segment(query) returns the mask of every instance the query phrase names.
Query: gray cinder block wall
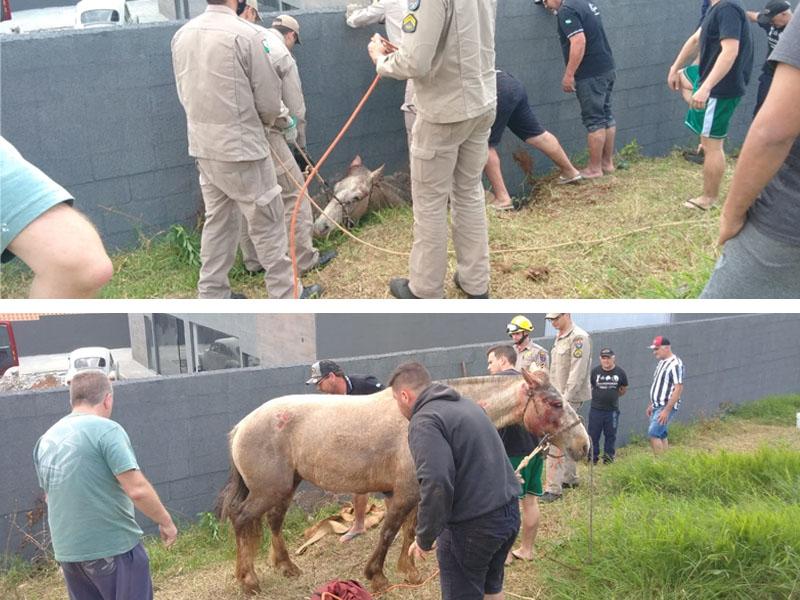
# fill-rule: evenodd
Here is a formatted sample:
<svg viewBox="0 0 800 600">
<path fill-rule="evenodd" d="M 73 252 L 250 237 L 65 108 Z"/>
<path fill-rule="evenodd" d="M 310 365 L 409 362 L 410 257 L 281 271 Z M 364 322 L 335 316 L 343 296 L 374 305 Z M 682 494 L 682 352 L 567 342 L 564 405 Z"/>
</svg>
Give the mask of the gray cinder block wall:
<svg viewBox="0 0 800 600">
<path fill-rule="evenodd" d="M 116 383 L 114 417 L 129 433 L 143 471 L 152 481 L 169 509 L 184 519 L 193 519 L 198 512 L 211 510 L 216 496 L 227 478 L 228 465 L 226 434 L 237 421 L 265 401 L 286 394 L 306 392 L 307 365 L 280 368 L 236 370 Z M 747 402 L 770 394 L 800 393 L 800 346 L 784 341 L 800 339 L 800 315 L 748 315 L 711 318 L 697 322 L 605 332 L 594 336 L 594 355 L 605 345 L 612 346 L 631 381 L 630 390 L 621 402 L 621 444 L 633 433 L 645 435 L 647 422 L 644 412 L 655 361 L 648 346 L 653 336 L 661 333 L 670 337 L 675 352 L 685 361 L 687 372 L 684 400 L 677 420 L 686 421 L 717 411 L 722 404 Z M 0 439 L 4 440 L 0 461 L 0 539 L 11 541 L 7 548 L 14 553 L 21 547 L 18 531 L 10 526 L 16 514 L 18 520 L 41 498 L 32 462 L 32 449 L 40 434 L 69 410 L 66 390 L 11 393 L 0 398 Z M 385 381 L 399 362 L 421 360 L 436 378 L 448 378 L 485 373 L 485 353 L 488 343 L 340 360 L 346 372 L 371 373 Z M 553 339 L 540 340 L 549 348 Z"/>
<path fill-rule="evenodd" d="M 67 31 L 0 37 L 0 74 L 3 89 L 0 124 L 3 133 L 25 156 L 76 195 L 78 205 L 98 226 L 108 247 L 117 248 L 134 245 L 140 236 L 166 230 L 174 223 L 193 225 L 202 208 L 195 167 L 187 152 L 185 116 L 175 93 L 169 42 L 180 22 L 97 31 Z M 598 0 L 618 67 L 614 106 L 618 127 L 618 148 L 635 138 L 646 154 L 661 155 L 677 145 L 694 144 L 694 137 L 683 125 L 684 103 L 666 88 L 666 73 L 681 44 L 697 26 L 700 3 L 695 0 Z M 374 77 L 374 68 L 366 53 L 367 40 L 378 27 L 352 31 L 344 22 L 343 9 L 300 13 L 303 44 L 296 49 L 309 111 L 309 152 L 318 159 L 341 127 Z M 499 3 L 496 35 L 497 65 L 521 78 L 542 124 L 558 136 L 570 155 L 585 150 L 585 136 L 575 98 L 560 91 L 563 64 L 554 17 L 529 0 L 505 0 Z M 391 80 L 381 81 L 353 127 L 322 169 L 326 178 L 336 180 L 358 152 L 371 168 L 385 162 L 389 173 L 408 165 L 401 106 L 404 84 Z M 521 191 L 522 175 L 509 156 L 521 143 L 507 131 L 501 149 L 507 182 L 512 191 Z M 755 80 L 734 119 L 730 144 L 741 144 L 751 117 Z M 753 81 L 766 52 L 765 36 L 753 25 L 756 56 Z M 537 172 L 550 168 L 549 162 L 536 152 Z M 749 9 L 761 8 L 762 0 L 744 0 Z"/>
</svg>

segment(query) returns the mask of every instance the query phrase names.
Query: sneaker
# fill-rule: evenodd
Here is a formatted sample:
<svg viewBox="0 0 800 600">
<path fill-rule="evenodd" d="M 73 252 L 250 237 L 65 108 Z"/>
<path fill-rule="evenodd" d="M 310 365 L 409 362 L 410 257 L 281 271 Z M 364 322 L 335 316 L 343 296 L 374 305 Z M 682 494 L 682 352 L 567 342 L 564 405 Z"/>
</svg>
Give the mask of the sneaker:
<svg viewBox="0 0 800 600">
<path fill-rule="evenodd" d="M 420 299 L 410 290 L 409 283 L 409 279 L 405 278 L 394 278 L 390 280 L 389 286 L 390 292 L 395 298 L 402 299 Z"/>
<path fill-rule="evenodd" d="M 243 294 L 234 292 L 231 292 L 230 299 L 247 299 L 247 296 Z"/>
<path fill-rule="evenodd" d="M 702 151 L 698 153 L 695 151 L 685 150 L 681 153 L 684 159 L 695 164 L 702 165 L 704 162 L 704 155 Z"/>
<path fill-rule="evenodd" d="M 318 298 L 322 296 L 323 290 L 322 286 L 318 284 L 311 284 L 313 285 L 305 286 L 299 298 L 302 299 L 313 299 Z"/>
<path fill-rule="evenodd" d="M 302 274 L 306 274 L 315 271 L 323 269 L 328 264 L 335 258 L 336 258 L 338 254 L 336 250 L 330 250 L 320 253 L 317 261 L 314 265 L 307 269 L 302 272 Z"/>
<path fill-rule="evenodd" d="M 488 299 L 489 297 L 488 291 L 482 294 L 471 294 L 467 292 L 461 287 L 459 277 L 457 271 L 453 277 L 453 281 L 456 287 L 466 295 L 470 299 Z"/>
<path fill-rule="evenodd" d="M 545 492 L 539 499 L 539 501 L 545 503 L 549 503 L 563 499 L 561 494 L 553 494 L 549 492 Z"/>
<path fill-rule="evenodd" d="M 573 482 L 575 483 L 564 483 L 562 484 L 562 488 L 567 489 L 572 489 L 580 487 L 578 482 Z"/>
</svg>

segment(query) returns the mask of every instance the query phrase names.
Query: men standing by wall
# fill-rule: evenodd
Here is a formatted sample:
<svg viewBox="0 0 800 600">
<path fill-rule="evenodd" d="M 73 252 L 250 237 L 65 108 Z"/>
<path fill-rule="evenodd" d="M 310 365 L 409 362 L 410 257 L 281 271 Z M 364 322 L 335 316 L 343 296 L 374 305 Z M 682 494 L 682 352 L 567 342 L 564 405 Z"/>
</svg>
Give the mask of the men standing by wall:
<svg viewBox="0 0 800 600">
<path fill-rule="evenodd" d="M 269 58 L 281 83 L 281 98 L 292 120 L 290 126 L 281 130 L 275 127 L 267 128 L 267 139 L 283 202 L 287 239 L 291 239 L 291 222 L 294 209 L 304 178 L 298 163 L 305 163 L 306 129 L 306 109 L 299 72 L 291 50 L 300 42 L 300 26 L 296 19 L 288 15 L 280 15 L 273 20 L 272 25 L 265 33 L 270 48 Z M 301 274 L 326 265 L 337 255 L 334 249 L 321 254 L 313 247 L 313 217 L 310 203 L 306 195 L 298 209 L 295 227 L 295 253 L 298 268 Z M 243 220 L 240 245 L 246 269 L 252 273 L 259 273 L 265 270 L 258 260 L 257 252 L 247 232 L 247 223 Z M 257 0 L 248 0 L 247 10 L 242 13 L 242 18 L 254 24 L 261 19 L 257 11 Z"/>
<path fill-rule="evenodd" d="M 792 19 L 771 57 L 778 64 L 771 88 L 763 107 L 754 120 L 745 140 L 721 214 L 719 244 L 724 244 L 723 251 L 701 296 L 707 298 L 800 298 L 800 204 L 797 198 L 800 181 L 800 105 L 797 100 L 800 95 L 800 19 Z"/>
<path fill-rule="evenodd" d="M 314 363 L 311 368 L 311 377 L 306 381 L 306 385 L 315 385 L 320 392 L 328 394 L 349 395 L 368 395 L 381 391 L 384 386 L 372 375 L 346 375 L 341 367 L 335 362 L 331 360 L 321 360 Z M 366 531 L 365 521 L 368 498 L 367 494 L 357 494 L 353 496 L 354 522 L 350 530 L 340 537 L 340 542 L 347 542 L 360 535 Z"/>
<path fill-rule="evenodd" d="M 408 0 L 408 14 L 403 18 L 401 43 L 397 51 L 388 50 L 375 36 L 367 48 L 379 74 L 398 79 L 413 79 L 417 117 L 412 131 L 411 170 L 414 223 L 414 240 L 409 260 L 409 278 L 392 278 L 389 291 L 397 298 L 442 298 L 448 263 L 447 249 L 448 205 L 451 211 L 456 263 L 455 284 L 471 298 L 488 298 L 489 288 L 488 232 L 481 176 L 488 154 L 487 142 L 496 107 L 495 59 L 494 44 L 496 1 L 468 0 L 456 3 L 439 0 Z"/>
<path fill-rule="evenodd" d="M 40 485 L 45 492 L 48 506 L 48 520 L 56 562 L 60 563 L 70 597 L 82 600 L 106 600 L 114 598 L 152 600 L 153 594 L 148 557 L 141 540 L 142 531 L 135 520 L 134 507 L 158 524 L 161 540 L 169 548 L 177 538 L 177 529 L 154 489 L 141 472 L 127 434 L 121 426 L 110 419 L 114 402 L 111 384 L 105 373 L 95 370 L 78 372 L 70 383 L 71 413 L 54 424 L 38 441 L 34 450 L 34 461 Z"/>
<path fill-rule="evenodd" d="M 752 68 L 753 56 L 752 42 L 746 15 L 740 0 L 712 0 L 711 7 L 703 20 L 699 29 L 685 42 L 668 73 L 668 84 L 671 89 L 681 92 L 689 107 L 685 122 L 688 128 L 700 136 L 704 154 L 703 171 L 704 179 L 702 195 L 688 200 L 683 204 L 688 208 L 705 210 L 715 203 L 719 194 L 719 188 L 725 168 L 723 144 L 728 133 L 731 116 L 745 92 Z M 699 53 L 699 63 L 684 67 Z"/>
<path fill-rule="evenodd" d="M 650 420 L 648 431 L 648 435 L 653 452 L 657 455 L 662 453 L 668 449 L 668 424 L 678 409 L 682 395 L 684 380 L 684 368 L 681 359 L 672 353 L 670 342 L 665 336 L 656 336 L 649 347 L 658 360 L 650 390 L 650 401 L 646 413 Z"/>
<path fill-rule="evenodd" d="M 573 323 L 569 313 L 548 313 L 545 317 L 558 332 L 551 354 L 550 381 L 562 396 L 578 413 L 584 401 L 591 398 L 590 380 L 591 340 L 587 332 Z M 560 449 L 551 447 L 546 463 L 546 480 L 545 493 L 542 498 L 543 503 L 561 499 L 564 487 L 577 487 L 578 481 L 575 462 Z"/>
<path fill-rule="evenodd" d="M 603 348 L 600 352 L 600 364 L 592 370 L 590 378 L 592 395 L 589 417 L 589 434 L 592 440 L 593 463 L 597 464 L 599 456 L 600 435 L 604 435 L 603 463 L 610 463 L 614 461 L 615 455 L 615 445 L 620 413 L 619 408 L 619 398 L 627 392 L 628 380 L 625 371 L 616 365 L 614 352 L 609 348 Z"/>
<path fill-rule="evenodd" d="M 518 372 L 524 369 L 531 371 L 540 370 L 548 371 L 550 363 L 549 355 L 543 347 L 535 343 L 529 338 L 534 329 L 532 322 L 526 317 L 522 315 L 516 315 L 507 325 L 506 332 L 514 343 L 514 349 L 516 353 L 516 359 L 513 366 Z"/>
<path fill-rule="evenodd" d="M 511 550 L 506 559 L 506 564 L 510 564 L 514 558 L 527 561 L 533 559 L 533 547 L 538 529 L 540 514 L 538 499 L 542 494 L 542 477 L 544 465 L 543 457 L 540 452 L 519 472 L 523 479 L 520 499 L 521 511 L 521 543 L 518 549 Z M 522 460 L 534 450 L 540 441 L 521 424 L 517 424 L 498 429 L 506 453 L 514 469 L 518 467 Z M 517 356 L 513 348 L 507 345 L 496 345 L 487 352 L 487 365 L 489 373 L 495 375 L 519 375 L 519 370 L 514 368 Z"/>
<path fill-rule="evenodd" d="M 763 65 L 760 77 L 753 117 L 757 114 L 769 90 L 775 71 L 775 66 L 769 59 L 779 40 L 782 33 L 792 17 L 791 3 L 787 0 L 769 0 L 762 11 L 746 11 L 749 20 L 758 24 L 765 32 L 767 36 L 768 50 L 767 57 Z"/>
<path fill-rule="evenodd" d="M 265 128 L 272 127 L 282 115 L 281 83 L 269 59 L 269 42 L 263 29 L 242 20 L 236 14 L 237 0 L 207 0 L 209 5 L 205 12 L 182 26 L 171 40 L 173 63 L 179 98 L 186 112 L 189 154 L 196 158 L 205 208 L 205 220 L 201 241 L 201 265 L 198 289 L 200 298 L 231 298 L 228 273 L 234 262 L 239 232 L 240 214 L 244 215 L 261 265 L 266 269 L 265 280 L 271 298 L 290 298 L 293 293 L 292 265 L 289 257 L 280 190 L 269 153 Z M 302 291 L 301 298 L 321 295 L 321 287 L 313 285 Z M 287 126 L 291 123 L 283 118 L 280 125 Z"/>
<path fill-rule="evenodd" d="M 410 555 L 423 559 L 435 543 L 440 572 L 442 600 L 503 600 L 504 561 L 514 542 L 520 523 L 517 497 L 521 489 L 494 426 L 477 404 L 463 398 L 452 388 L 433 382 L 423 364 L 413 362 L 400 365 L 388 380 L 400 412 L 409 420 L 408 440 L 420 487 L 420 498 L 417 515 L 416 537 L 409 550 Z"/>
<path fill-rule="evenodd" d="M 549 9 L 557 12 L 559 37 L 566 66 L 562 82 L 562 90 L 567 93 L 575 93 L 580 104 L 582 121 L 588 132 L 587 139 L 589 162 L 581 174 L 584 178 L 596 178 L 614 171 L 613 158 L 616 129 L 616 123 L 611 110 L 611 97 L 615 79 L 615 62 L 603 26 L 598 6 L 587 0 L 545 0 L 544 4 Z"/>
</svg>

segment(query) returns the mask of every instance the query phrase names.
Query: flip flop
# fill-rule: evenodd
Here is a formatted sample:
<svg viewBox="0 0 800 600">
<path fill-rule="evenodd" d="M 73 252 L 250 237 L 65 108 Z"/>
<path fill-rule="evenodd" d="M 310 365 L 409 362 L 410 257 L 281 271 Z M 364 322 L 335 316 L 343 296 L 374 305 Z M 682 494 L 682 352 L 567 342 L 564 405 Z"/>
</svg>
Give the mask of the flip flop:
<svg viewBox="0 0 800 600">
<path fill-rule="evenodd" d="M 692 209 L 698 209 L 702 211 L 707 211 L 710 207 L 704 206 L 696 202 L 692 199 L 687 199 L 683 204 L 684 207 Z"/>
<path fill-rule="evenodd" d="M 559 176 L 556 182 L 559 185 L 564 185 L 576 183 L 580 182 L 584 177 L 579 173 L 571 178 L 567 178 L 563 176 Z"/>
<path fill-rule="evenodd" d="M 525 558 L 521 556 L 518 552 L 519 551 L 515 549 L 510 552 L 510 553 L 513 557 L 515 559 L 525 562 L 529 562 L 533 560 L 533 558 Z"/>
<path fill-rule="evenodd" d="M 359 536 L 363 535 L 366 532 L 355 532 L 349 531 L 341 536 L 339 541 L 342 543 L 348 542 Z"/>
</svg>

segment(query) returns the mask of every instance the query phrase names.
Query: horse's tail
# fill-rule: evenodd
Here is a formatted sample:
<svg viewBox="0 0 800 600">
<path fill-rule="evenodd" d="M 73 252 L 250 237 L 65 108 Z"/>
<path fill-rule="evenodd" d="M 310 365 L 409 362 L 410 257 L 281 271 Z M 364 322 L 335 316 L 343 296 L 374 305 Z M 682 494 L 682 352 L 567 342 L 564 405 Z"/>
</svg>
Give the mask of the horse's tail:
<svg viewBox="0 0 800 600">
<path fill-rule="evenodd" d="M 215 508 L 215 513 L 219 520 L 223 521 L 229 518 L 234 521 L 240 512 L 241 505 L 247 497 L 249 493 L 249 489 L 234 462 L 232 454 L 230 456 L 230 469 L 228 481 L 218 496 Z M 236 430 L 234 427 L 229 436 L 229 453 Z"/>
</svg>

